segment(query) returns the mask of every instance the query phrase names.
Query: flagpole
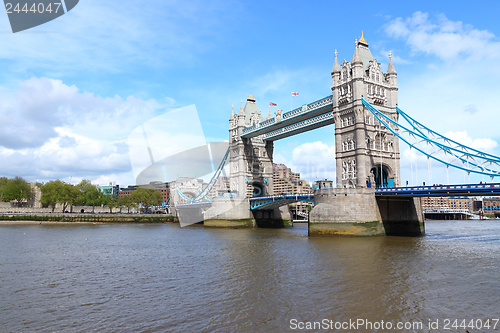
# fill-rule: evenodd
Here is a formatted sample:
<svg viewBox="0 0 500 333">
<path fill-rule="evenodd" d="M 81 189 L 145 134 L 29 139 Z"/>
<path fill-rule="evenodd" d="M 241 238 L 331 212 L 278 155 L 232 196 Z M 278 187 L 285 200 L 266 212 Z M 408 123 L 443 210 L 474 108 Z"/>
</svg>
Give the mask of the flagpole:
<svg viewBox="0 0 500 333">
<path fill-rule="evenodd" d="M 291 110 L 290 111 L 294 110 L 293 109 L 292 103 L 293 99 L 293 92 L 291 92 Z"/>
</svg>

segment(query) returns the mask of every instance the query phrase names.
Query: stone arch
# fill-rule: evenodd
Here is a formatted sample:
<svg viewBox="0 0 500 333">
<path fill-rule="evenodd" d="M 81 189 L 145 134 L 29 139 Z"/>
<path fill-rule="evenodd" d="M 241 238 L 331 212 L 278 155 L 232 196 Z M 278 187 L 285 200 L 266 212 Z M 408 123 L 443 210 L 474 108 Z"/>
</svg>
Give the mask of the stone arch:
<svg viewBox="0 0 500 333">
<path fill-rule="evenodd" d="M 267 195 L 265 186 L 261 182 L 255 181 L 252 182 L 248 185 L 251 186 L 252 192 L 252 197 L 260 197 L 265 196 Z"/>
<path fill-rule="evenodd" d="M 394 187 L 394 173 L 391 167 L 384 163 L 380 164 L 375 163 L 370 170 L 370 183 L 377 188 L 382 187 Z M 382 172 L 380 171 L 382 166 Z"/>
</svg>

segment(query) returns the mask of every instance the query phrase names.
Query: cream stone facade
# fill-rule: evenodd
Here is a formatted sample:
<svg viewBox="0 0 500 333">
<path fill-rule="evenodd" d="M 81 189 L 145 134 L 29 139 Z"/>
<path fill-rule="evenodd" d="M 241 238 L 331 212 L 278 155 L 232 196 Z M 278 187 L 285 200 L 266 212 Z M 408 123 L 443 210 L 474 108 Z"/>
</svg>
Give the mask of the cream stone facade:
<svg viewBox="0 0 500 333">
<path fill-rule="evenodd" d="M 336 171 L 337 187 L 348 187 L 400 186 L 400 166 L 399 141 L 390 131 L 381 126 L 371 113 L 362 103 L 362 98 L 378 108 L 383 113 L 397 121 L 398 115 L 396 111 L 397 102 L 397 75 L 390 54 L 387 72 L 383 72 L 380 64 L 372 55 L 363 34 L 355 46 L 355 52 L 350 62 L 345 61 L 340 65 L 335 50 L 335 59 L 332 74 L 333 109 L 335 113 Z"/>
</svg>

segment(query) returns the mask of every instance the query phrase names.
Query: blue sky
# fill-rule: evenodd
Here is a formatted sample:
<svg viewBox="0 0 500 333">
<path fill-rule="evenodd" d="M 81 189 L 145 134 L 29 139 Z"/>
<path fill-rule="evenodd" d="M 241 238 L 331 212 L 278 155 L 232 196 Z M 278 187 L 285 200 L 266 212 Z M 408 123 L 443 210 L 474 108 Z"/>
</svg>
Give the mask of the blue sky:
<svg viewBox="0 0 500 333">
<path fill-rule="evenodd" d="M 354 41 L 363 31 L 374 56 L 386 70 L 390 50 L 398 73 L 399 106 L 412 116 L 434 129 L 475 147 L 498 154 L 500 108 L 496 100 L 500 85 L 500 24 L 497 17 L 500 7 L 498 1 L 417 1 L 359 1 L 350 3 L 337 1 L 106 1 L 82 0 L 71 12 L 51 22 L 24 32 L 12 34 L 5 11 L 0 16 L 0 36 L 3 45 L 0 49 L 0 118 L 2 125 L 0 136 L 0 175 L 10 177 L 21 176 L 30 181 L 58 179 L 75 182 L 83 178 L 102 184 L 114 182 L 124 186 L 134 183 L 127 139 L 136 127 L 168 111 L 195 104 L 206 141 L 222 141 L 228 138 L 228 120 L 233 103 L 236 110 L 252 91 L 262 112 L 267 115 L 269 102 L 277 103 L 280 109 L 290 109 L 290 91 L 300 92 L 293 102 L 296 107 L 330 94 L 334 50 L 338 49 L 339 59 L 350 60 L 354 51 Z M 275 142 L 275 161 L 285 163 L 309 179 L 332 177 L 335 171 L 333 140 L 334 126 Z M 419 175 L 411 174 L 409 151 L 402 147 L 402 179 L 416 182 L 429 181 L 426 159 L 416 157 Z M 435 166 L 431 182 L 444 183 L 443 170 Z M 458 175 L 457 181 L 464 181 L 464 176 Z"/>
</svg>

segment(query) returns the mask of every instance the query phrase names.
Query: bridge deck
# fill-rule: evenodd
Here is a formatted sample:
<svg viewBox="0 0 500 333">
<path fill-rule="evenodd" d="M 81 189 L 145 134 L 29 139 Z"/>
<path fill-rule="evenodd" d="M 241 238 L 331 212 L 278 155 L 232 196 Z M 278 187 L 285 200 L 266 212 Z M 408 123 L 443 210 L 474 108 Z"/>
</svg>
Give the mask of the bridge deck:
<svg viewBox="0 0 500 333">
<path fill-rule="evenodd" d="M 280 120 L 273 118 L 264 121 L 244 129 L 241 137 L 246 138 L 252 138 L 260 135 L 264 135 L 264 140 L 275 140 L 293 135 L 316 128 L 328 125 L 334 123 L 332 97 L 331 95 L 283 114 Z"/>
<path fill-rule="evenodd" d="M 496 196 L 500 195 L 500 183 L 490 183 L 486 184 L 473 184 L 451 185 L 414 186 L 407 187 L 383 188 L 376 189 L 375 195 L 379 197 L 395 196 L 404 197 L 421 197 L 444 196 Z"/>
<path fill-rule="evenodd" d="M 291 194 L 274 196 L 262 197 L 250 198 L 250 210 L 270 210 L 295 202 L 307 202 L 314 203 L 314 194 Z"/>
</svg>

